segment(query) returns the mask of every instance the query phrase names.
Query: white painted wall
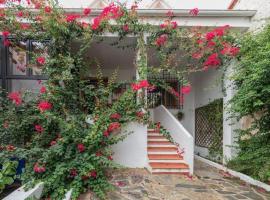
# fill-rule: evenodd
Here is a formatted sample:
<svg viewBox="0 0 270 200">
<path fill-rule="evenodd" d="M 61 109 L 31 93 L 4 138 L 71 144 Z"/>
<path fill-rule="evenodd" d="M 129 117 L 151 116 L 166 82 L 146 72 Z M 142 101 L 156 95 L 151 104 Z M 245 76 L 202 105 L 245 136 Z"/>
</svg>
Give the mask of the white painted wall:
<svg viewBox="0 0 270 200">
<path fill-rule="evenodd" d="M 269 9 L 270 11 L 270 1 L 268 0 L 240 0 L 236 6 L 235 6 L 234 10 L 257 10 L 257 12 L 253 18 L 251 18 L 251 23 L 250 30 L 253 31 L 257 31 L 261 29 L 268 21 L 269 23 L 270 14 Z"/>
<path fill-rule="evenodd" d="M 194 93 L 194 110 L 193 115 L 190 119 L 190 120 L 194 120 L 194 128 L 195 126 L 195 109 L 204 106 L 217 99 L 223 98 L 222 87 L 222 71 L 214 69 L 211 69 L 205 72 L 198 72 L 194 74 L 193 79 L 192 86 Z M 209 153 L 208 148 L 200 147 L 195 145 L 195 154 L 197 154 L 204 157 L 208 157 Z M 194 132 L 194 138 L 195 136 L 195 130 Z"/>
<path fill-rule="evenodd" d="M 122 134 L 125 134 L 125 132 L 133 132 L 121 142 L 120 142 L 112 147 L 112 149 L 114 153 L 113 157 L 114 161 L 126 167 L 139 168 L 143 168 L 148 166 L 147 145 L 147 126 L 136 122 L 134 122 L 127 124 L 129 125 L 123 129 Z"/>
<path fill-rule="evenodd" d="M 230 0 L 218 0 L 220 1 L 212 0 L 181 0 L 183 1 L 175 0 L 165 0 L 165 2 L 169 4 L 172 8 L 177 9 L 189 9 L 197 7 L 201 9 L 225 9 L 228 7 Z M 60 3 L 66 7 L 84 7 L 89 5 L 95 0 L 79 0 L 75 1 L 65 0 L 59 0 Z M 143 0 L 139 5 L 140 8 L 145 8 L 151 4 L 152 4 L 153 0 Z M 134 0 L 120 0 L 120 2 L 127 2 L 128 6 L 130 6 L 133 1 L 134 3 Z"/>
</svg>

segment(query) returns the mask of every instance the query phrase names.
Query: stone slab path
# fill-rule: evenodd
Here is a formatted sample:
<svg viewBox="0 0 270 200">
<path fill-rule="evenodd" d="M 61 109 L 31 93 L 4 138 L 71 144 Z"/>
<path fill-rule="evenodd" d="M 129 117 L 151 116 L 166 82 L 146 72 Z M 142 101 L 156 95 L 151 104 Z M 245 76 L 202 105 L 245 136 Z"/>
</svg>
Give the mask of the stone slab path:
<svg viewBox="0 0 270 200">
<path fill-rule="evenodd" d="M 231 177 L 227 174 L 220 172 L 216 169 L 208 165 L 196 160 L 195 163 L 195 175 L 193 178 L 179 175 L 151 175 L 148 171 L 141 169 L 124 169 L 113 171 L 111 182 L 115 185 L 117 185 L 116 190 L 109 193 L 108 194 L 107 200 L 240 200 L 270 200 L 270 194 L 250 186 L 246 184 L 238 179 Z M 96 198 L 89 192 L 80 197 L 79 200 L 95 200 Z"/>
</svg>

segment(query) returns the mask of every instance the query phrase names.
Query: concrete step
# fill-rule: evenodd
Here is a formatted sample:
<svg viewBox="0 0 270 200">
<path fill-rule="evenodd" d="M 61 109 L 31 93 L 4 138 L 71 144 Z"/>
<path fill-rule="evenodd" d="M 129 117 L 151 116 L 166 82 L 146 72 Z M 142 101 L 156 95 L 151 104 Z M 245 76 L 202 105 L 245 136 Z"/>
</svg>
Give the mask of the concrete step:
<svg viewBox="0 0 270 200">
<path fill-rule="evenodd" d="M 149 163 L 150 167 L 151 165 L 152 170 L 155 169 L 189 169 L 188 165 L 184 163 L 167 163 L 158 162 L 154 163 Z"/>
<path fill-rule="evenodd" d="M 181 160 L 184 158 L 176 154 L 148 154 L 149 161 L 150 160 Z"/>
<path fill-rule="evenodd" d="M 161 147 L 163 146 L 159 147 L 161 146 L 156 147 L 158 146 L 152 147 L 147 147 L 148 152 L 154 152 L 152 151 L 159 152 L 169 152 L 167 151 L 171 152 L 175 152 L 179 149 L 175 146 L 176 145 L 168 147 Z"/>
<path fill-rule="evenodd" d="M 168 141 L 161 140 L 163 141 L 156 140 L 153 140 L 149 141 L 148 139 L 148 146 L 151 145 L 173 145 L 170 141 L 166 140 Z"/>
</svg>

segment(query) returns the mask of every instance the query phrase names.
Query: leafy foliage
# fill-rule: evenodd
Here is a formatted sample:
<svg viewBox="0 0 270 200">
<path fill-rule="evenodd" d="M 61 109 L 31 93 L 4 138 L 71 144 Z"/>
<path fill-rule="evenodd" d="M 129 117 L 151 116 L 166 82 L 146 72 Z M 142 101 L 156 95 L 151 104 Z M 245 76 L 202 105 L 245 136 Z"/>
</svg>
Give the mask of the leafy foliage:
<svg viewBox="0 0 270 200">
<path fill-rule="evenodd" d="M 1 167 L 0 174 L 0 194 L 3 191 L 6 185 L 9 185 L 13 183 L 16 177 L 16 170 L 18 163 L 17 161 L 7 161 L 9 162 L 5 162 Z"/>
<path fill-rule="evenodd" d="M 239 153 L 237 157 L 228 164 L 237 170 L 263 181 L 270 182 L 270 78 L 269 80 L 270 72 L 270 27 L 268 24 L 261 33 L 253 34 L 249 34 L 242 39 L 241 44 L 241 55 L 238 63 L 236 67 L 234 76 L 232 77 L 238 91 L 231 101 L 231 108 L 232 116 L 236 117 L 239 120 L 246 117 L 252 119 L 252 123 L 248 128 L 239 130 L 238 144 L 239 144 L 238 148 Z"/>
<path fill-rule="evenodd" d="M 106 198 L 106 191 L 112 188 L 107 179 L 107 169 L 117 167 L 112 160 L 110 146 L 124 139 L 126 134 L 120 134 L 121 129 L 129 122 L 136 120 L 143 123 L 148 120 L 147 115 L 142 112 L 145 90 L 152 85 L 146 79 L 148 73 L 159 73 L 163 70 L 168 70 L 182 80 L 191 72 L 198 70 L 203 70 L 220 65 L 223 59 L 232 57 L 230 50 L 234 49 L 227 34 L 229 27 L 222 27 L 212 32 L 213 38 L 205 38 L 205 34 L 184 29 L 177 28 L 177 24 L 170 17 L 162 28 L 139 22 L 135 6 L 130 11 L 122 5 L 111 4 L 107 7 L 94 19 L 92 24 L 87 23 L 88 14 L 68 14 L 53 1 L 33 1 L 34 5 L 29 7 L 25 7 L 13 1 L 7 1 L 6 9 L 1 10 L 0 22 L 0 28 L 3 32 L 3 39 L 6 46 L 18 47 L 21 41 L 25 41 L 31 39 L 41 44 L 41 51 L 30 52 L 30 66 L 37 66 L 43 68 L 43 73 L 47 75 L 48 79 L 39 94 L 28 99 L 20 92 L 11 93 L 1 99 L 1 106 L 0 122 L 4 124 L 1 128 L 1 143 L 3 147 L 0 156 L 1 164 L 13 156 L 26 159 L 26 168 L 23 174 L 23 180 L 29 187 L 41 181 L 45 183 L 44 197 L 49 197 L 53 199 L 61 199 L 68 190 L 72 189 L 72 198 L 76 199 L 80 193 L 89 188 L 101 198 Z M 85 69 L 89 68 L 89 61 L 85 59 L 86 50 L 91 46 L 92 41 L 107 32 L 118 33 L 120 42 L 127 34 L 134 34 L 137 38 L 137 58 L 135 63 L 139 73 L 140 80 L 132 84 L 120 97 L 117 101 L 109 103 L 110 96 L 115 88 L 116 74 L 106 84 L 102 78 L 102 73 L 98 73 L 98 84 L 90 84 L 84 77 Z M 161 66 L 147 66 L 147 51 L 150 47 L 157 51 Z M 180 47 L 185 47 L 184 61 L 194 60 L 192 65 L 183 65 L 182 60 L 176 60 Z M 144 35 L 145 31 L 150 34 L 149 43 L 145 44 Z M 192 55 L 199 50 L 201 56 L 194 59 Z M 97 63 L 93 63 L 99 72 L 100 67 Z M 78 48 L 74 49 L 74 43 L 78 44 Z M 29 9 L 35 5 L 35 9 Z M 211 47 L 208 46 L 211 39 Z M 199 38 L 202 42 L 198 43 Z"/>
</svg>

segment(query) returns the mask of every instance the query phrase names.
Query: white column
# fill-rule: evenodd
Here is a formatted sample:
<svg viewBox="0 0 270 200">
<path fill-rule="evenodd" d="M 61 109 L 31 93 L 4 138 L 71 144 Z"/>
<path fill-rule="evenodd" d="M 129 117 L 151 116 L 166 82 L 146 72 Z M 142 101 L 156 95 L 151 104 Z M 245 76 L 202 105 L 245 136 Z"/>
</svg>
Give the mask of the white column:
<svg viewBox="0 0 270 200">
<path fill-rule="evenodd" d="M 230 114 L 228 112 L 229 107 L 228 103 L 235 93 L 234 86 L 233 82 L 229 79 L 232 74 L 234 69 L 235 64 L 237 64 L 233 60 L 225 73 L 224 82 L 225 91 L 225 95 L 223 98 L 224 109 L 223 114 L 223 162 L 224 164 L 229 160 L 234 157 L 237 153 L 236 149 L 232 147 L 236 145 L 235 140 L 236 142 L 236 132 L 235 130 L 239 127 L 237 122 L 234 119 L 230 118 Z"/>
</svg>

